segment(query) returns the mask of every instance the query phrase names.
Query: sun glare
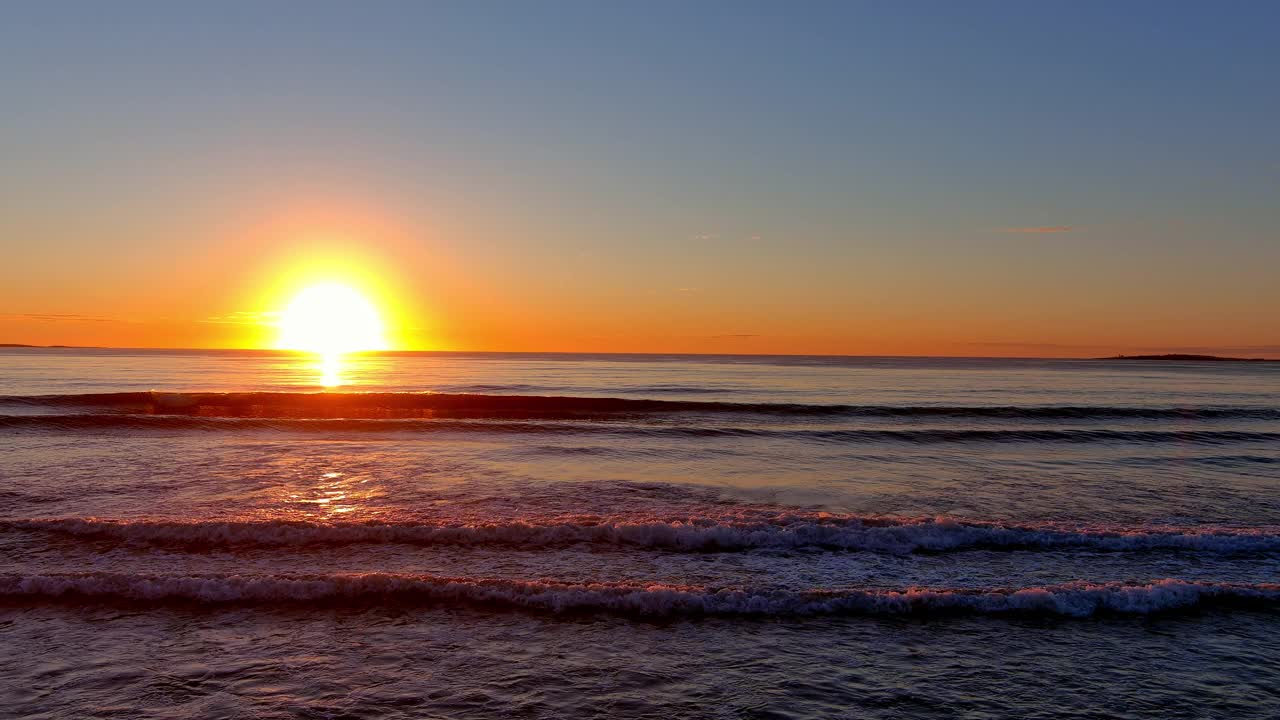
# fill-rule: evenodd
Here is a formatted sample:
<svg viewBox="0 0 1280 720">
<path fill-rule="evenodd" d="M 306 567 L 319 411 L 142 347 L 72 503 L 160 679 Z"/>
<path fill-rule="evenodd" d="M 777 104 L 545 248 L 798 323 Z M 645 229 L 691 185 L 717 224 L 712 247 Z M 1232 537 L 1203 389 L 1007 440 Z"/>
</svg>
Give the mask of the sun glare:
<svg viewBox="0 0 1280 720">
<path fill-rule="evenodd" d="M 317 353 L 320 357 L 321 384 L 328 386 L 340 384 L 341 356 L 346 353 L 388 349 L 383 324 L 376 307 L 363 295 L 351 287 L 337 283 L 325 283 L 307 287 L 295 296 L 281 314 L 279 348 Z"/>
<path fill-rule="evenodd" d="M 280 320 L 281 334 L 279 348 L 307 351 L 328 355 L 362 351 L 387 349 L 382 322 L 377 310 L 372 303 L 357 291 L 345 285 L 333 283 L 309 286 L 297 294 L 283 312 Z"/>
</svg>

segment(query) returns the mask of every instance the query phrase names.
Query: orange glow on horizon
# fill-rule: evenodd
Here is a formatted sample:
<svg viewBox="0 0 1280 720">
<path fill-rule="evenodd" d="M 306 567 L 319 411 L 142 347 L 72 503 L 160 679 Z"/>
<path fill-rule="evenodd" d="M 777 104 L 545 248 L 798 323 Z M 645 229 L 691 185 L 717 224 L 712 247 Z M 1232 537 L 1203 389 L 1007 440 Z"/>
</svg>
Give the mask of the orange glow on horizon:
<svg viewBox="0 0 1280 720">
<path fill-rule="evenodd" d="M 355 344 L 400 351 L 442 351 L 1076 357 L 1173 352 L 1271 358 L 1279 354 L 1265 331 L 1274 324 L 1263 262 L 1233 286 L 1206 286 L 1206 299 L 1192 314 L 1167 300 L 1187 278 L 1161 277 L 1145 290 L 1103 276 L 1096 291 L 1084 295 L 1069 279 L 1033 279 L 978 260 L 944 263 L 885 248 L 886 272 L 854 271 L 836 261 L 800 271 L 785 257 L 745 264 L 726 275 L 719 251 L 688 258 L 655 254 L 622 262 L 610 252 L 572 254 L 545 226 L 523 227 L 497 212 L 477 226 L 417 209 L 359 200 L 359 193 L 315 193 L 311 200 L 223 227 L 209 219 L 202 239 L 176 257 L 184 272 L 172 272 L 173 258 L 157 252 L 125 267 L 110 253 L 82 263 L 55 291 L 35 273 L 11 273 L 0 294 L 0 342 L 124 347 L 253 349 L 326 346 L 330 341 L 282 343 L 284 313 L 297 296 L 312 285 L 337 284 L 351 288 L 375 308 L 382 327 L 381 342 Z M 320 367 L 321 355 L 303 358 L 308 373 L 335 385 L 356 369 L 351 357 Z M 989 249 L 1010 253 L 1026 234 L 996 233 Z M 528 237 L 524 244 L 506 246 L 508 237 Z M 1094 228 L 1089 242 L 1102 242 L 1103 231 Z M 854 272 L 849 283 L 835 270 Z"/>
</svg>

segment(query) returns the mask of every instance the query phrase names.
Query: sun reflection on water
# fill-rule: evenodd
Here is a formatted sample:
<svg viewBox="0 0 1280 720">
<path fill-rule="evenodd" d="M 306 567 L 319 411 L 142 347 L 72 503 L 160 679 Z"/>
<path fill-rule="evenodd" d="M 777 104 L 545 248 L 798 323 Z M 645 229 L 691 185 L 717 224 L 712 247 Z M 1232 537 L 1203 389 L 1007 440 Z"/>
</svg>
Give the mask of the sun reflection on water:
<svg viewBox="0 0 1280 720">
<path fill-rule="evenodd" d="M 360 514 L 367 510 L 367 503 L 382 494 L 377 484 L 370 484 L 370 478 L 357 475 L 353 476 L 343 472 L 332 471 L 323 473 L 313 481 L 282 490 L 280 498 L 285 507 L 292 506 L 301 512 L 301 518 L 316 520 Z"/>
<path fill-rule="evenodd" d="M 319 384 L 324 387 L 330 388 L 339 386 L 343 384 L 342 371 L 344 365 L 341 353 L 324 353 L 319 356 L 318 368 L 320 373 Z"/>
</svg>

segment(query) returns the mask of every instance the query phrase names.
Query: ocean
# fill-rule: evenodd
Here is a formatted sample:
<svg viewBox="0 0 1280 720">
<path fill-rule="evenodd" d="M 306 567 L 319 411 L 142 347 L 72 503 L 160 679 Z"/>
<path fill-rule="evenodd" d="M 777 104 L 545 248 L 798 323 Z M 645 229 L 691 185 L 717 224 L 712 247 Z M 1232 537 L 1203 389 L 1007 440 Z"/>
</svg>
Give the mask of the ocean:
<svg viewBox="0 0 1280 720">
<path fill-rule="evenodd" d="M 307 356 L 269 352 L 4 348 L 0 366 L 0 716 L 42 718 L 814 718 L 1280 718 L 1280 364 L 1146 361 L 440 353 L 387 353 L 349 358 L 336 375 Z"/>
</svg>

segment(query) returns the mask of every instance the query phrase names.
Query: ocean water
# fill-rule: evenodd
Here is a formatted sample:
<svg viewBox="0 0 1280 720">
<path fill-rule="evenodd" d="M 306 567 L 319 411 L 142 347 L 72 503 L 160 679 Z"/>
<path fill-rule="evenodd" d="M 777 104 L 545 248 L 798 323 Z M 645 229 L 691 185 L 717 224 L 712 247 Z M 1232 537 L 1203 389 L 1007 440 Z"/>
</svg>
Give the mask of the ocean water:
<svg viewBox="0 0 1280 720">
<path fill-rule="evenodd" d="M 312 358 L 285 353 L 11 349 L 0 358 L 0 716 L 63 718 L 707 717 L 712 718 L 1280 718 L 1280 365 L 1141 361 L 391 353 L 350 358 L 331 388 Z"/>
</svg>

